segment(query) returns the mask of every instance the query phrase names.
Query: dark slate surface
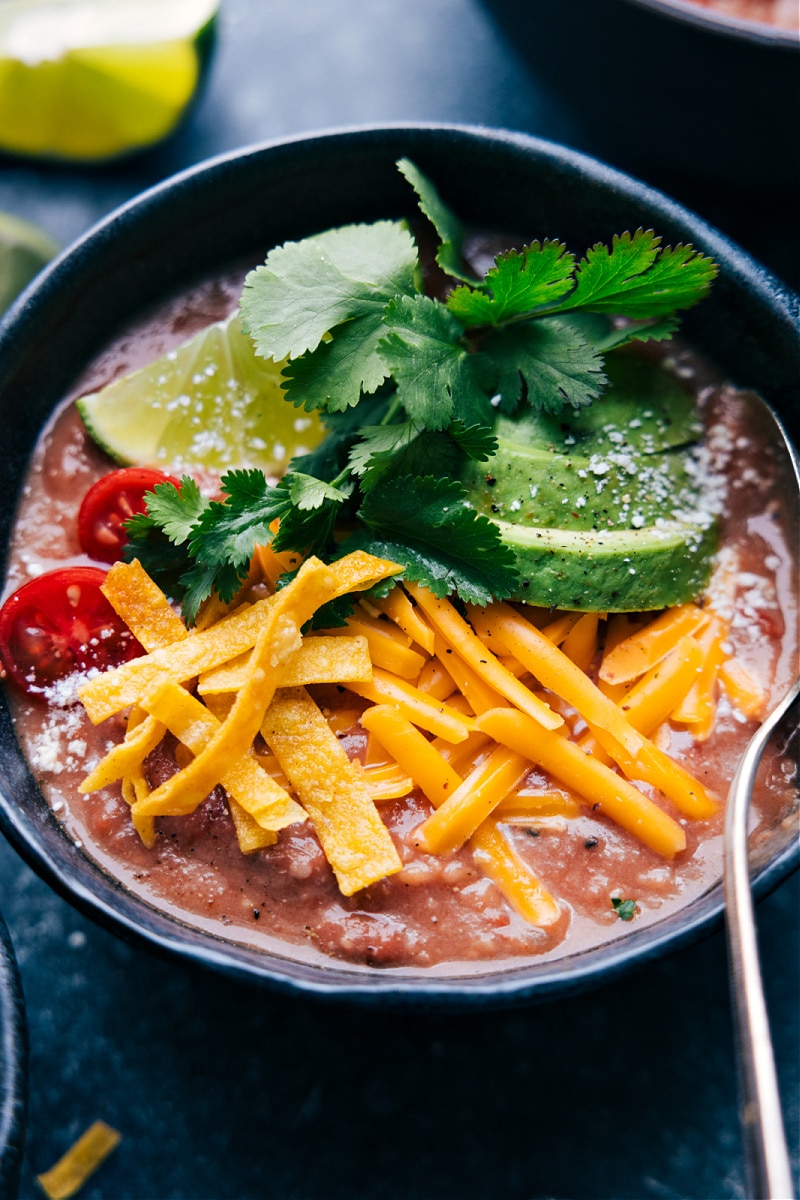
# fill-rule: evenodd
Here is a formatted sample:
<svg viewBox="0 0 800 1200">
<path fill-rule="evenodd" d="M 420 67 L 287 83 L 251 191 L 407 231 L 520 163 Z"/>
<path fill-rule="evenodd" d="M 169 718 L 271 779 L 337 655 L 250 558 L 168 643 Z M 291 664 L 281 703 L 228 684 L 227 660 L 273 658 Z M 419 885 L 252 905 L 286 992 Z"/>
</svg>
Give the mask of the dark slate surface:
<svg viewBox="0 0 800 1200">
<path fill-rule="evenodd" d="M 88 922 L 46 888 L 4 843 L 0 843 L 0 898 L 21 967 L 30 1027 L 30 1107 L 20 1197 L 40 1197 L 35 1180 L 96 1117 L 121 1130 L 123 1143 L 81 1194 L 87 1200 L 396 1200 L 686 1198 L 746 1197 L 737 1124 L 735 1064 L 722 934 L 579 998 L 503 1013 L 396 1013 L 335 1007 L 239 985 L 132 948 Z M 577 120 L 564 115 L 475 0 L 226 0 L 209 86 L 188 123 L 171 143 L 127 165 L 84 170 L 0 161 L 0 207 L 37 221 L 64 243 L 143 187 L 207 156 L 262 139 L 342 124 L 440 119 L 516 128 L 593 149 Z M 758 906 L 762 955 L 794 1163 L 800 1153 L 800 880 L 796 875 Z M 795 227 L 796 197 L 700 182 L 690 176 L 662 178 L 650 167 L 646 176 L 732 235 L 791 284 L 800 284 L 800 240 Z"/>
</svg>

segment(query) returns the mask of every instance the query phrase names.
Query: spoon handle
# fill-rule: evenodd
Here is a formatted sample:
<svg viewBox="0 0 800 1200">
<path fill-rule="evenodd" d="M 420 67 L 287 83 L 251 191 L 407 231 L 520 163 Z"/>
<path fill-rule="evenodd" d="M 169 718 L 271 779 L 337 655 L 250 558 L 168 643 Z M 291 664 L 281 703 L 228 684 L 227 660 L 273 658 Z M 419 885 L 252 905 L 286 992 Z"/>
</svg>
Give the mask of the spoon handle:
<svg viewBox="0 0 800 1200">
<path fill-rule="evenodd" d="M 760 968 L 749 871 L 747 826 L 750 799 L 760 758 L 772 732 L 800 695 L 799 681 L 766 719 L 748 746 L 732 782 L 728 800 L 725 834 L 725 888 L 728 940 L 735 1023 L 737 1028 L 742 1094 L 742 1125 L 751 1194 L 755 1200 L 794 1200 L 792 1175 L 785 1135 L 773 1052 Z"/>
</svg>

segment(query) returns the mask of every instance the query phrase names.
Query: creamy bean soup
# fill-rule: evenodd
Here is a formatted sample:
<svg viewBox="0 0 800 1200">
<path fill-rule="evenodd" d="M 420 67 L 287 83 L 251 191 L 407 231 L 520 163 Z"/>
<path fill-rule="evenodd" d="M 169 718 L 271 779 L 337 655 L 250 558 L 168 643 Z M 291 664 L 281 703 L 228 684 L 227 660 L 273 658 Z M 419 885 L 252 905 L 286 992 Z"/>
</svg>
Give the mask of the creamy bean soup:
<svg viewBox="0 0 800 1200">
<path fill-rule="evenodd" d="M 464 450 L 479 402 L 468 398 L 450 425 L 468 521 L 499 529 L 518 581 L 497 596 L 480 593 L 477 571 L 451 589 L 406 566 L 393 510 L 370 542 L 347 542 L 358 522 L 342 464 L 366 461 L 358 449 L 329 476 L 339 557 L 311 554 L 258 537 L 236 584 L 185 606 L 143 551 L 134 564 L 112 564 L 127 538 L 121 519 L 145 506 L 135 484 L 186 498 L 191 475 L 207 522 L 237 499 L 219 480 L 229 467 L 197 463 L 185 448 L 126 469 L 156 471 L 132 483 L 89 433 L 80 400 L 160 359 L 237 310 L 243 277 L 236 273 L 196 287 L 131 325 L 91 365 L 44 429 L 30 464 L 12 537 L 5 596 L 77 568 L 91 574 L 65 577 L 67 622 L 37 631 L 35 615 L 0 623 L 7 687 L 23 752 L 65 834 L 130 891 L 178 919 L 238 942 L 319 960 L 340 959 L 372 969 L 451 971 L 576 952 L 660 920 L 711 887 L 720 877 L 723 803 L 737 761 L 760 718 L 793 680 L 798 656 L 796 492 L 787 463 L 749 394 L 735 389 L 678 339 L 637 342 L 607 352 L 605 393 L 558 410 L 546 401 L 531 417 L 506 412 L 496 379 L 486 392 L 499 448 L 482 459 Z M 762 841 L 797 816 L 796 762 L 785 738 L 767 752 L 755 797 L 754 838 Z M 364 466 L 362 524 L 379 528 L 365 483 L 420 433 L 413 424 L 381 423 L 373 407 L 362 423 L 383 455 Z M 308 488 L 324 430 L 311 433 L 309 409 L 292 409 L 295 445 L 282 447 L 294 485 Z M 133 486 L 116 524 L 101 517 L 88 535 L 85 496 L 107 478 L 114 503 Z M 214 646 L 217 658 L 168 674 L 199 638 Z M 112 608 L 101 618 L 83 610 L 107 577 Z M 473 524 L 451 528 L 437 562 L 473 537 Z M 396 320 L 383 351 L 391 364 L 408 352 Z M 395 506 L 406 504 L 412 479 L 429 479 L 429 462 L 418 474 L 405 465 Z M 406 414 L 421 422 L 409 382 L 397 367 Z M 258 713 L 246 747 L 235 742 L 254 705 Z M 485 239 L 475 239 L 465 259 L 474 265 L 487 255 Z M 351 606 L 336 615 L 322 607 L 345 590 Z M 659 575 L 672 575 L 676 592 L 649 593 Z M 416 499 L 421 522 L 433 503 L 421 482 Z M 272 533 L 291 524 L 288 507 L 267 522 Z M 342 411 L 333 407 L 327 437 L 338 436 Z M 686 570 L 669 547 L 677 526 Z M 281 471 L 265 469 L 269 502 Z M 499 336 L 497 324 L 481 338 L 483 349 Z M 430 420 L 432 444 L 446 424 Z"/>
</svg>

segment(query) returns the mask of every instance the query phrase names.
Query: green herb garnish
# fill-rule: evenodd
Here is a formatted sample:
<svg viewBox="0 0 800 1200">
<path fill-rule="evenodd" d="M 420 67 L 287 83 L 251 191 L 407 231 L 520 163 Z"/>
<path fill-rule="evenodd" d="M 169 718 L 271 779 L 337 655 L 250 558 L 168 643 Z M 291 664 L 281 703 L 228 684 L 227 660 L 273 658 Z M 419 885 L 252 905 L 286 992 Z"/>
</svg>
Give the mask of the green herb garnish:
<svg viewBox="0 0 800 1200">
<path fill-rule="evenodd" d="M 635 899 L 623 899 L 619 897 L 612 897 L 611 902 L 614 909 L 619 918 L 624 921 L 629 921 L 633 919 L 637 910 L 637 903 Z"/>
<path fill-rule="evenodd" d="M 407 577 L 443 594 L 482 604 L 513 595 L 520 584 L 515 559 L 491 518 L 474 512 L 459 481 L 459 463 L 489 461 L 498 446 L 493 427 L 498 411 L 510 417 L 532 410 L 552 414 L 589 405 L 605 388 L 604 356 L 628 341 L 669 338 L 678 324 L 676 313 L 704 297 L 717 270 L 714 262 L 686 246 L 665 247 L 651 230 L 615 236 L 610 247 L 595 244 L 580 260 L 560 242 L 548 240 L 500 253 L 482 281 L 476 278 L 463 258 L 463 229 L 430 182 L 406 159 L 398 164 L 440 240 L 436 261 L 457 282 L 444 300 L 424 295 L 417 246 L 407 222 L 386 220 L 337 228 L 272 250 L 246 281 L 240 305 L 244 328 L 261 357 L 288 361 L 282 372 L 287 399 L 299 408 L 321 413 L 329 434 L 317 451 L 294 460 L 280 484 L 271 488 L 260 471 L 233 471 L 222 477 L 223 501 L 207 502 L 187 480 L 180 491 L 163 484 L 149 500 L 148 514 L 130 521 L 128 557 L 137 556 L 158 579 L 173 547 L 168 580 L 189 621 L 212 588 L 228 601 L 244 579 L 255 545 L 271 540 L 270 523 L 280 518 L 274 547 L 333 558 L 356 546 L 403 562 Z M 346 542 L 333 543 L 333 529 L 347 521 L 356 530 Z"/>
</svg>

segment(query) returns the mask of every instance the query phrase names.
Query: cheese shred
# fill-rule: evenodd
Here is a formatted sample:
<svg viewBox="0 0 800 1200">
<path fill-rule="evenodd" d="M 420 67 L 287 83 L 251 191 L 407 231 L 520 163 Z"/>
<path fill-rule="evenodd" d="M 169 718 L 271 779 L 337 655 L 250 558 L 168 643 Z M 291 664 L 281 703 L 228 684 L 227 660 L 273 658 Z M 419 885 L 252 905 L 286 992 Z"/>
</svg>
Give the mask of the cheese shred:
<svg viewBox="0 0 800 1200">
<path fill-rule="evenodd" d="M 424 853 L 442 856 L 467 845 L 476 864 L 524 920 L 545 927 L 562 919 L 560 904 L 514 847 L 513 826 L 547 823 L 565 837 L 582 808 L 599 812 L 666 859 L 686 848 L 685 830 L 670 810 L 699 821 L 713 814 L 718 802 L 668 753 L 670 725 L 686 728 L 700 741 L 713 729 L 720 685 L 747 718 L 757 717 L 764 704 L 764 690 L 726 650 L 727 623 L 711 609 L 688 604 L 643 621 L 617 615 L 542 612 L 499 602 L 466 613 L 414 583 L 391 583 L 401 566 L 357 551 L 328 566 L 315 558 L 288 563 L 264 546 L 253 557 L 247 584 L 230 605 L 213 596 L 190 631 L 138 562 L 113 566 L 103 591 L 147 653 L 85 682 L 79 695 L 96 724 L 129 709 L 126 735 L 93 768 L 80 787 L 86 793 L 119 782 L 143 842 L 155 845 L 158 817 L 187 815 L 221 784 L 240 849 L 245 855 L 269 848 L 289 825 L 310 821 L 343 895 L 349 896 L 402 870 L 403 864 L 378 805 L 419 791 L 432 807 L 411 838 Z M 355 591 L 363 594 L 354 615 L 342 626 L 315 633 L 308 623 L 329 601 Z M 148 779 L 147 758 L 167 734 L 176 741 L 176 772 L 152 788 Z M 358 723 L 368 736 L 365 763 L 349 757 L 339 739 Z M 313 689 L 333 686 L 350 697 L 328 708 Z M 295 572 L 284 587 L 275 584 L 287 566 Z M 363 596 L 379 583 L 384 594 Z"/>
</svg>

